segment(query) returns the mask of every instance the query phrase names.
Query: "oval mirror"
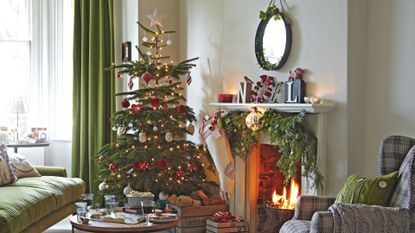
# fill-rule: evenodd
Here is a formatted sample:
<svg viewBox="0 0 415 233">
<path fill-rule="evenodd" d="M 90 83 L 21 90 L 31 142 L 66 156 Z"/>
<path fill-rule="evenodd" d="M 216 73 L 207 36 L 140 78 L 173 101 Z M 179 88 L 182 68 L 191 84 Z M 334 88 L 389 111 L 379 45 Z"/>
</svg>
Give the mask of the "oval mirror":
<svg viewBox="0 0 415 233">
<path fill-rule="evenodd" d="M 258 63 L 263 69 L 268 70 L 278 70 L 284 65 L 288 58 L 290 52 L 291 46 L 292 34 L 290 25 L 285 17 L 283 13 L 279 13 L 278 19 L 276 19 L 275 15 L 268 13 L 265 19 L 262 19 L 259 24 L 256 34 L 255 43 L 255 51 Z"/>
</svg>

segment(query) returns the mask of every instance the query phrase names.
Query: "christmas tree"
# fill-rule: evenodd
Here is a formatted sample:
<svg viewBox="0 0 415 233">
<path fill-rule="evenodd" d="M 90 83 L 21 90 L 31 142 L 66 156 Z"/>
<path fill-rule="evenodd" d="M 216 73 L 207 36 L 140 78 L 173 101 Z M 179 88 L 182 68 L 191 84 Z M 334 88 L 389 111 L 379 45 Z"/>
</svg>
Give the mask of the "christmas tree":
<svg viewBox="0 0 415 233">
<path fill-rule="evenodd" d="M 161 191 L 178 194 L 187 194 L 196 189 L 205 181 L 204 164 L 201 160 L 206 153 L 205 149 L 187 140 L 185 135 L 194 133 L 194 125 L 192 124 L 196 119 L 192 108 L 186 105 L 186 99 L 183 95 L 183 88 L 180 79 L 186 78 L 188 85 L 191 81 L 190 69 L 195 66 L 192 62 L 199 58 L 188 59 L 177 64 L 170 62 L 163 62 L 170 58 L 161 54 L 163 48 L 172 44 L 171 39 L 163 40 L 175 31 L 163 31 L 156 10 L 153 16 L 149 16 L 151 23 L 150 27 L 146 27 L 137 21 L 139 26 L 150 38 L 144 35 L 142 44 L 144 49 L 137 48 L 139 55 L 139 60 L 125 62 L 119 65 L 114 64 L 109 68 L 118 70 L 118 78 L 128 76 L 130 79 L 128 84 L 130 91 L 116 94 L 125 96 L 120 105 L 124 108 L 116 113 L 112 118 L 113 131 L 117 131 L 118 137 L 117 142 L 105 145 L 97 156 L 100 169 L 100 190 L 107 194 L 114 194 L 121 195 L 124 188 L 129 184 L 137 191 L 150 191 L 155 194 Z M 133 80 L 138 78 L 143 85 L 139 90 L 133 90 Z"/>
</svg>

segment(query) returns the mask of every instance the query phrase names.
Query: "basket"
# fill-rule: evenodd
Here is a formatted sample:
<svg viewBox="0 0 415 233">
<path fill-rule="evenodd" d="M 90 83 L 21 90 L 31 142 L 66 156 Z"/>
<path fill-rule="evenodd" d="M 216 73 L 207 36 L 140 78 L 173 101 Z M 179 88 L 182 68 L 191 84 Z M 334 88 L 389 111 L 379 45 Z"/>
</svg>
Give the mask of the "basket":
<svg viewBox="0 0 415 233">
<path fill-rule="evenodd" d="M 141 201 L 146 201 L 144 200 L 153 201 L 154 199 L 154 197 L 127 197 L 127 208 L 141 208 Z"/>
</svg>

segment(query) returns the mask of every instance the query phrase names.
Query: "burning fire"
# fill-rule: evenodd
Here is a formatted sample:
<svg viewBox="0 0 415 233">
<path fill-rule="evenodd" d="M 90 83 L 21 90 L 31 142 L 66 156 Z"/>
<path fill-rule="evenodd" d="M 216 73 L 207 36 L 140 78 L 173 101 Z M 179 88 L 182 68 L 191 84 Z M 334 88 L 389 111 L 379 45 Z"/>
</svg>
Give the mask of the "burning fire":
<svg viewBox="0 0 415 233">
<path fill-rule="evenodd" d="M 299 191 L 299 184 L 296 183 L 294 179 L 291 179 L 291 186 L 289 199 L 288 197 L 286 187 L 284 187 L 283 191 L 283 195 L 278 195 L 274 189 L 274 191 L 272 197 L 272 201 L 274 205 L 275 206 L 282 209 L 295 209 L 295 205 L 298 197 Z"/>
</svg>

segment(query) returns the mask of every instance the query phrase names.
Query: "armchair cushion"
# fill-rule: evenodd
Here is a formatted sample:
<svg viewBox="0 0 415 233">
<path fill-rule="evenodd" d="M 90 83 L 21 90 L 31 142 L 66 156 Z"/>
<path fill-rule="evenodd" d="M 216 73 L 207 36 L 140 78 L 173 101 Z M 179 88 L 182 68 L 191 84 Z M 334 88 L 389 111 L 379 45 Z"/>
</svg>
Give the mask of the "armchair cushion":
<svg viewBox="0 0 415 233">
<path fill-rule="evenodd" d="M 396 171 L 386 175 L 382 176 L 371 179 L 364 178 L 355 174 L 349 176 L 344 186 L 338 195 L 335 203 L 349 203 L 347 204 L 359 203 L 371 205 L 375 205 L 388 206 L 391 197 L 395 189 L 398 178 L 398 172 Z"/>
</svg>

